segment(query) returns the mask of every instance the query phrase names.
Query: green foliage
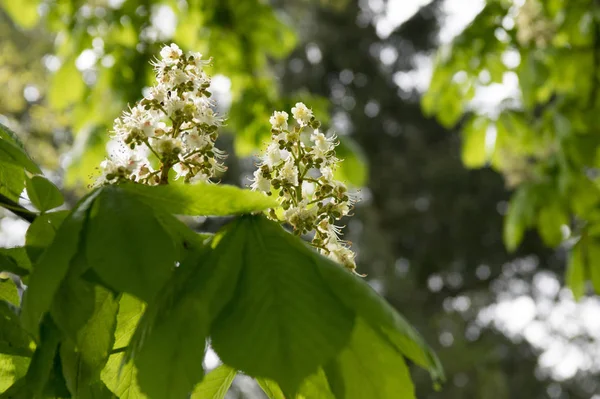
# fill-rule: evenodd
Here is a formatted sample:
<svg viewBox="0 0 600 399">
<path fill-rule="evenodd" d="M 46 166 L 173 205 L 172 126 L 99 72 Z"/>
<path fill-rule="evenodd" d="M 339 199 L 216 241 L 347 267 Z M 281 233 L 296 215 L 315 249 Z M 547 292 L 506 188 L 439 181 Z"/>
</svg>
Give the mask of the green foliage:
<svg viewBox="0 0 600 399">
<path fill-rule="evenodd" d="M 26 188 L 28 196 L 32 203 L 39 211 L 44 212 L 60 206 L 65 202 L 61 192 L 59 190 L 55 185 L 45 178 L 41 176 L 34 176 L 31 178 L 26 178 Z"/>
<path fill-rule="evenodd" d="M 24 168 L 31 173 L 41 173 L 41 171 L 37 165 L 30 158 L 22 147 L 18 144 L 14 138 L 14 134 L 11 134 L 10 130 L 3 125 L 0 124 L 0 148 L 0 157 L 2 164 L 8 164 Z"/>
<path fill-rule="evenodd" d="M 26 234 L 26 256 L 33 262 L 35 262 L 53 240 L 60 226 L 69 213 L 70 212 L 66 211 L 50 212 L 39 215 L 29 227 Z"/>
<path fill-rule="evenodd" d="M 175 267 L 176 255 L 174 244 L 167 232 L 155 217 L 150 207 L 114 187 L 106 187 L 99 190 L 98 195 L 90 209 L 86 233 L 85 255 L 90 266 L 107 285 L 118 291 L 130 293 L 146 301 L 152 299 L 168 278 Z"/>
<path fill-rule="evenodd" d="M 8 251 L 1 255 L 7 269 L 18 270 L 24 254 L 29 255 L 34 263 L 20 318 L 13 312 L 19 305 L 16 287 L 0 282 L 1 295 L 12 303 L 0 302 L 3 322 L 0 335 L 0 354 L 6 356 L 4 384 L 14 383 L 5 391 L 5 397 L 71 397 L 172 398 L 223 398 L 238 370 L 257 378 L 275 396 L 279 389 L 294 398 L 373 397 L 413 397 L 413 389 L 404 356 L 430 371 L 436 379 L 443 378 L 439 364 L 417 333 L 364 282 L 315 252 L 304 242 L 262 216 L 241 216 L 210 238 L 192 232 L 170 213 L 203 214 L 212 209 L 222 215 L 261 210 L 273 205 L 269 198 L 231 187 L 207 186 L 174 186 L 143 189 L 131 184 L 97 188 L 81 200 L 71 212 L 48 212 L 37 217 L 27 235 L 27 252 L 19 247 L 13 259 Z M 208 338 L 225 364 L 204 377 L 202 363 Z M 41 190 L 38 201 L 45 204 L 54 192 Z M 16 370 L 24 365 L 20 358 L 32 356 L 26 373 Z M 193 201 L 195 194 L 203 201 Z"/>
<path fill-rule="evenodd" d="M 268 197 L 261 193 L 242 189 L 233 186 L 208 184 L 180 185 L 151 186 L 128 184 L 121 187 L 126 191 L 149 205 L 173 214 L 197 216 L 218 216 L 249 213 L 277 207 L 278 203 L 272 198 Z"/>
<path fill-rule="evenodd" d="M 296 392 L 302 380 L 317 370 L 319 366 L 332 357 L 346 344 L 354 324 L 354 315 L 352 310 L 345 307 L 330 289 L 319 273 L 319 265 L 315 260 L 312 252 L 275 224 L 261 218 L 253 219 L 247 218 L 241 220 L 234 230 L 237 239 L 219 245 L 224 254 L 240 249 L 243 254 L 241 275 L 237 283 L 236 297 L 230 301 L 225 310 L 215 321 L 212 331 L 212 345 L 224 362 L 245 372 L 250 375 L 270 378 L 276 381 L 288 392 Z M 242 336 L 238 335 L 239 330 L 246 331 Z M 265 359 L 257 363 L 256 358 Z M 336 266 L 339 271 L 345 273 L 340 267 Z"/>
<path fill-rule="evenodd" d="M 225 365 L 220 365 L 205 376 L 202 382 L 196 386 L 191 396 L 191 399 L 224 399 L 226 394 L 230 387 L 237 373 L 238 372 L 234 369 Z"/>
<path fill-rule="evenodd" d="M 598 151 L 600 144 L 595 116 L 600 110 L 599 52 L 600 9 L 597 3 L 582 5 L 577 1 L 555 2 L 528 0 L 516 9 L 516 17 L 511 16 L 515 6 L 509 1 L 489 0 L 472 22 L 448 47 L 441 49 L 437 58 L 430 89 L 423 98 L 422 107 L 448 128 L 460 123 L 463 138 L 463 163 L 469 167 L 482 167 L 488 165 L 504 175 L 507 185 L 516 190 L 511 199 L 505 221 L 504 240 L 508 249 L 513 252 L 522 240 L 527 229 L 536 228 L 546 246 L 554 247 L 561 245 L 566 237 L 563 226 L 568 226 L 576 238 L 581 237 L 586 229 L 593 228 L 600 220 L 597 209 L 600 199 L 595 171 L 599 165 Z M 507 77 L 518 79 L 519 87 L 516 99 L 509 99 L 500 104 L 499 115 L 490 114 L 471 103 L 475 89 L 503 81 Z M 577 260 L 579 248 L 575 246 L 567 275 L 577 295 L 583 293 L 584 276 Z M 488 127 L 497 133 L 494 145 L 486 148 L 482 132 Z M 474 114 L 465 124 L 459 122 L 467 111 Z M 514 26 L 497 23 L 506 19 L 515 20 Z"/>
</svg>

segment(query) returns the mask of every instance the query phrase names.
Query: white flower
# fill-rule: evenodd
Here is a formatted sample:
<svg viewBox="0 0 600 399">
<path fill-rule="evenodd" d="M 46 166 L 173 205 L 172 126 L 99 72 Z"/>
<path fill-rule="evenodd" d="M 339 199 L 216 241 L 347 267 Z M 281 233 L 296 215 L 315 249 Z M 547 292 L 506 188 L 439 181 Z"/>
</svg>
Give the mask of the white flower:
<svg viewBox="0 0 600 399">
<path fill-rule="evenodd" d="M 196 130 L 187 134 L 182 138 L 188 150 L 204 149 L 205 147 L 213 145 L 210 139 L 207 135 L 198 133 Z"/>
<path fill-rule="evenodd" d="M 176 111 L 181 111 L 185 107 L 186 103 L 185 101 L 181 99 L 177 96 L 173 95 L 165 102 L 165 109 L 167 112 L 169 116 L 173 116 Z"/>
<path fill-rule="evenodd" d="M 176 173 L 175 180 L 177 180 L 182 177 L 186 177 L 191 171 L 189 167 L 184 164 L 180 162 L 174 165 L 173 164 L 173 169 Z"/>
<path fill-rule="evenodd" d="M 324 134 L 320 133 L 317 128 L 311 135 L 311 139 L 314 143 L 314 148 L 318 149 L 322 153 L 324 154 L 334 149 L 336 136 L 335 135 L 327 139 Z"/>
<path fill-rule="evenodd" d="M 158 85 L 151 87 L 147 98 L 151 100 L 155 100 L 159 103 L 164 103 L 167 97 L 168 87 L 162 84 L 158 84 Z"/>
<path fill-rule="evenodd" d="M 315 184 L 311 182 L 304 181 L 303 180 L 301 190 L 302 188 L 302 196 L 305 198 L 309 198 L 313 196 L 315 191 Z"/>
<path fill-rule="evenodd" d="M 275 111 L 269 120 L 271 124 L 273 129 L 280 130 L 284 130 L 288 128 L 288 122 L 287 122 L 289 117 L 287 113 L 284 111 Z"/>
<path fill-rule="evenodd" d="M 166 65 L 173 65 L 177 64 L 182 54 L 182 50 L 173 42 L 171 45 L 163 47 L 160 52 L 162 59 Z"/>
<path fill-rule="evenodd" d="M 330 240 L 326 247 L 329 252 L 328 256 L 335 261 L 341 264 L 345 267 L 351 270 L 356 270 L 356 265 L 354 260 L 355 256 L 354 252 L 350 249 L 343 245 L 340 241 L 336 240 Z"/>
<path fill-rule="evenodd" d="M 283 158 L 282 152 L 279 148 L 279 144 L 273 142 L 268 146 L 265 154 L 263 160 L 265 164 L 272 168 L 275 165 L 284 159 Z"/>
<path fill-rule="evenodd" d="M 322 166 L 320 169 L 322 176 L 327 182 L 331 182 L 332 181 L 334 177 L 333 170 L 330 166 Z"/>
<path fill-rule="evenodd" d="M 289 157 L 283 165 L 280 171 L 280 176 L 282 180 L 287 182 L 295 186 L 298 185 L 298 170 L 294 162 L 293 157 Z"/>
<path fill-rule="evenodd" d="M 210 183 L 210 176 L 207 175 L 201 172 L 194 174 L 194 177 L 190 178 L 190 183 L 195 183 L 199 182 L 204 183 Z"/>
<path fill-rule="evenodd" d="M 271 184 L 269 179 L 266 178 L 263 174 L 261 169 L 259 167 L 254 173 L 254 177 L 253 182 L 250 187 L 254 190 L 262 191 L 265 192 L 269 192 L 271 188 Z"/>
<path fill-rule="evenodd" d="M 299 101 L 292 109 L 292 115 L 301 126 L 306 126 L 310 121 L 313 116 L 312 111 L 306 107 L 306 105 Z"/>
<path fill-rule="evenodd" d="M 185 83 L 190 80 L 189 76 L 182 70 L 177 68 L 173 68 L 166 73 L 167 82 L 168 82 L 170 86 L 177 86 L 181 84 Z"/>
<path fill-rule="evenodd" d="M 314 206 L 310 206 L 308 199 L 303 199 L 296 207 L 291 207 L 284 212 L 284 218 L 288 221 L 294 226 L 311 226 L 314 222 L 317 215 L 317 208 Z"/>
</svg>

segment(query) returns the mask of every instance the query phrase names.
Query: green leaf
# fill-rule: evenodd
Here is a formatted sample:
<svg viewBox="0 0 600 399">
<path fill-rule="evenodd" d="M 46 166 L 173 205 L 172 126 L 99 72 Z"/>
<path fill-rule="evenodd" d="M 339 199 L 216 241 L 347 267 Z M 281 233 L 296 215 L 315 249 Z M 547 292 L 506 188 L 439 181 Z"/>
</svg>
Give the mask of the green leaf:
<svg viewBox="0 0 600 399">
<path fill-rule="evenodd" d="M 300 389 L 297 399 L 309 399 L 313 398 L 328 399 L 337 399 L 332 392 L 323 369 L 319 369 L 319 371 L 308 378 L 304 382 Z"/>
<path fill-rule="evenodd" d="M 305 378 L 317 371 L 320 365 L 334 357 L 343 347 L 349 339 L 354 324 L 354 311 L 343 304 L 330 289 L 320 274 L 316 259 L 303 243 L 285 231 L 277 224 L 260 217 L 244 217 L 234 223 L 230 229 L 238 238 L 218 245 L 217 253 L 243 252 L 242 266 L 234 297 L 216 320 L 211 331 L 213 348 L 225 363 L 254 377 L 264 377 L 274 380 L 287 392 L 295 393 Z M 343 272 L 339 266 L 334 265 L 339 271 Z"/>
<path fill-rule="evenodd" d="M 19 272 L 12 272 L 18 275 L 21 273 L 28 274 L 32 269 L 32 265 L 30 260 L 27 254 L 25 247 L 12 247 L 8 248 L 0 248 L 0 254 L 4 255 L 13 261 L 17 265 L 18 269 L 15 269 Z M 7 267 L 11 267 L 10 265 L 6 265 Z"/>
<path fill-rule="evenodd" d="M 368 176 L 367 160 L 362 150 L 351 138 L 343 136 L 345 137 L 339 137 L 339 144 L 336 148 L 336 156 L 343 161 L 335 172 L 337 180 L 346 181 L 355 186 L 360 187 L 366 184 Z"/>
<path fill-rule="evenodd" d="M 91 210 L 87 229 L 86 252 L 87 260 L 96 273 L 107 285 L 120 292 L 128 292 L 146 301 L 151 301 L 156 294 L 169 278 L 174 269 L 177 258 L 176 249 L 172 238 L 156 218 L 152 209 L 132 195 L 116 187 L 103 187 Z"/>
<path fill-rule="evenodd" d="M 204 355 L 205 343 L 212 321 L 230 299 L 233 294 L 239 271 L 241 253 L 237 251 L 221 252 L 220 247 L 230 248 L 231 241 L 236 240 L 237 232 L 225 235 L 219 242 L 214 253 L 207 247 L 184 260 L 164 289 L 148 307 L 130 345 L 130 349 L 138 369 L 138 378 L 140 386 L 149 397 L 178 398 L 188 395 L 202 378 L 204 373 L 202 362 Z"/>
<path fill-rule="evenodd" d="M 313 251 L 311 251 L 313 257 L 315 257 L 321 274 L 330 288 L 347 307 L 355 310 L 359 317 L 369 326 L 379 334 L 379 338 L 389 342 L 396 351 L 407 357 L 415 363 L 429 371 L 434 381 L 444 381 L 444 375 L 441 365 L 437 357 L 414 328 L 393 308 L 366 283 L 347 272 L 336 264 Z"/>
<path fill-rule="evenodd" d="M 0 139 L 3 139 L 13 144 L 22 149 L 24 149 L 24 146 L 18 135 L 8 127 L 0 122 Z"/>
<path fill-rule="evenodd" d="M 0 354 L 0 392 L 4 392 L 19 379 L 25 376 L 31 359 L 27 357 Z"/>
<path fill-rule="evenodd" d="M 5 301 L 0 301 L 0 353 L 19 356 L 31 356 L 33 352 L 31 346 L 32 342 L 29 336 L 22 328 L 18 317 L 14 312 L 11 305 Z"/>
<path fill-rule="evenodd" d="M 8 163 L 0 162 L 0 194 L 16 202 L 18 201 L 25 186 L 25 172 L 23 167 Z"/>
<path fill-rule="evenodd" d="M 208 184 L 147 186 L 135 184 L 125 184 L 120 186 L 124 190 L 134 195 L 151 206 L 159 208 L 169 213 L 174 214 L 197 216 L 220 216 L 249 213 L 277 207 L 278 203 L 272 198 L 261 193 L 242 189 L 233 186 Z"/>
<path fill-rule="evenodd" d="M 97 286 L 93 288 L 94 296 L 94 301 L 92 311 L 88 316 L 88 319 L 84 326 L 76 331 L 67 331 L 68 335 L 74 333 L 74 341 L 77 351 L 76 356 L 77 386 L 81 386 L 95 380 L 99 380 L 101 371 L 106 363 L 114 342 L 114 334 L 117 320 L 118 302 L 109 291 L 101 287 Z M 71 310 L 63 312 L 68 315 L 72 314 Z M 57 313 L 53 308 L 53 316 Z M 74 390 L 70 391 L 75 395 Z"/>
<path fill-rule="evenodd" d="M 325 374 L 321 368 L 318 372 L 305 379 L 299 390 L 298 394 L 294 396 L 294 399 L 310 399 L 314 398 L 325 399 L 336 399 L 336 398 L 331 391 Z M 286 397 L 277 383 L 271 380 L 260 378 L 256 378 L 257 382 L 269 399 L 286 399 Z"/>
<path fill-rule="evenodd" d="M 562 242 L 563 238 L 561 227 L 569 224 L 569 215 L 562 207 L 558 201 L 551 201 L 541 208 L 538 215 L 538 230 L 542 239 L 547 246 L 554 247 L 558 246 Z"/>
<path fill-rule="evenodd" d="M 76 255 L 89 208 L 100 191 L 94 191 L 87 196 L 83 198 L 67 217 L 58 230 L 54 239 L 36 263 L 34 270 L 30 277 L 29 287 L 24 296 L 23 301 L 22 319 L 24 328 L 36 337 L 38 336 L 38 326 L 43 316 L 50 308 L 55 294 L 59 288 L 62 281 L 67 274 L 71 261 Z"/>
<path fill-rule="evenodd" d="M 581 248 L 581 242 L 578 242 L 573 248 L 570 254 L 566 272 L 565 283 L 571 290 L 575 299 L 578 300 L 585 294 L 585 284 L 586 280 L 585 265 Z"/>
<path fill-rule="evenodd" d="M 0 271 L 12 273 L 19 276 L 24 276 L 28 274 L 31 267 L 31 263 L 24 263 L 28 267 L 23 267 L 17 263 L 15 259 L 7 254 L 12 248 L 2 248 L 0 251 Z"/>
<path fill-rule="evenodd" d="M 488 156 L 485 142 L 489 121 L 487 117 L 476 116 L 471 118 L 462 131 L 462 148 L 461 157 L 464 164 L 467 168 L 476 168 L 483 167 L 488 160 Z"/>
<path fill-rule="evenodd" d="M 39 211 L 44 212 L 57 207 L 64 203 L 64 199 L 62 194 L 58 188 L 55 185 L 45 178 L 41 176 L 34 176 L 31 178 L 26 178 L 26 188 L 28 196 L 32 203 Z"/>
<path fill-rule="evenodd" d="M 137 383 L 137 371 L 134 366 L 132 361 L 124 363 L 125 352 L 121 352 L 116 354 L 110 355 L 109 359 L 101 374 L 101 379 L 113 393 L 121 399 L 141 399 L 146 397 L 141 391 Z M 114 348 L 121 349 L 127 347 L 142 315 L 144 310 L 144 303 L 134 297 L 124 293 L 119 300 L 119 309 L 117 317 L 117 324 L 114 336 Z"/>
<path fill-rule="evenodd" d="M 19 308 L 20 303 L 20 299 L 17 287 L 15 283 L 11 277 L 7 279 L 0 279 L 0 300 L 5 301 L 14 306 Z"/>
<path fill-rule="evenodd" d="M 357 399 L 370 398 L 376 399 L 399 398 L 414 398 L 414 387 L 411 380 L 409 371 L 402 357 L 389 342 L 382 340 L 378 333 L 361 318 L 359 318 L 349 344 L 332 363 L 325 367 L 328 381 L 332 389 L 335 398 Z"/>
<path fill-rule="evenodd" d="M 49 317 L 46 317 L 41 325 L 40 332 L 40 343 L 37 347 L 34 353 L 25 378 L 25 390 L 28 394 L 22 396 L 25 398 L 34 397 L 32 398 L 45 397 L 43 393 L 52 376 L 55 362 L 55 357 L 60 340 L 60 333 Z"/>
<path fill-rule="evenodd" d="M 532 198 L 528 187 L 521 187 L 512 197 L 509 203 L 507 213 L 504 218 L 503 241 L 509 252 L 514 252 L 523 239 L 526 230 L 528 226 L 529 215 L 533 206 Z"/>
<path fill-rule="evenodd" d="M 191 399 L 224 399 L 237 373 L 238 372 L 234 369 L 224 364 L 219 366 L 206 375 L 200 384 L 196 386 L 191 396 Z"/>
<path fill-rule="evenodd" d="M 12 142 L 0 137 L 0 162 L 10 164 L 24 168 L 30 172 L 36 174 L 40 174 L 42 173 L 40 169 L 31 159 L 24 150 L 24 149 L 13 143 Z"/>
<path fill-rule="evenodd" d="M 64 210 L 64 211 L 53 212 L 40 214 L 29 227 L 26 234 L 26 251 L 29 258 L 32 262 L 36 262 L 40 256 L 53 240 L 61 224 L 69 214 L 69 211 Z"/>
<path fill-rule="evenodd" d="M 263 391 L 269 399 L 286 399 L 286 398 L 280 387 L 274 381 L 262 378 L 257 378 L 256 380 L 259 385 Z"/>
</svg>

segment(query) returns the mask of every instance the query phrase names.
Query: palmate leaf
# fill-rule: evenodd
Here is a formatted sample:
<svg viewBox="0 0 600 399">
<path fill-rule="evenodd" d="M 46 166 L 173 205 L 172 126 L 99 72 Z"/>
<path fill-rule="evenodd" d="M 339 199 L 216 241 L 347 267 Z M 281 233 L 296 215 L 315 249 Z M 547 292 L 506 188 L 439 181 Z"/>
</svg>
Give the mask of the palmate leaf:
<svg viewBox="0 0 600 399">
<path fill-rule="evenodd" d="M 174 269 L 177 258 L 176 249 L 172 238 L 155 217 L 152 208 L 118 187 L 108 186 L 101 189 L 91 209 L 86 230 L 86 259 L 90 266 L 106 284 L 117 291 L 130 293 L 146 301 L 150 301 L 168 279 Z"/>
<path fill-rule="evenodd" d="M 224 253 L 237 251 L 243 253 L 241 269 L 235 296 L 215 321 L 211 331 L 213 347 L 225 363 L 255 377 L 265 377 L 277 381 L 287 393 L 295 393 L 302 381 L 342 349 L 349 339 L 353 327 L 355 314 L 338 299 L 321 277 L 311 252 L 276 224 L 259 217 L 242 217 L 231 229 L 238 239 L 229 241 L 229 245 L 221 244 L 215 252 Z"/>
<path fill-rule="evenodd" d="M 412 395 L 413 388 L 403 359 L 403 355 L 430 371 L 434 378 L 442 380 L 443 374 L 438 360 L 410 325 L 365 283 L 334 263 L 319 255 L 298 238 L 284 231 L 280 226 L 261 217 L 245 217 L 240 219 L 230 231 L 237 233 L 238 239 L 229 241 L 231 246 L 220 245 L 222 252 L 244 251 L 243 262 L 234 297 L 216 319 L 211 329 L 212 345 L 222 360 L 227 364 L 252 376 L 274 380 L 289 398 L 302 393 L 303 384 L 323 367 L 334 397 L 343 397 L 358 386 L 368 386 L 371 373 L 393 375 L 394 379 L 383 376 L 376 381 L 381 384 L 370 397 L 391 397 L 386 395 Z M 361 369 L 363 362 L 373 369 L 368 373 Z M 371 354 L 360 345 L 364 345 L 380 352 Z"/>
<path fill-rule="evenodd" d="M 139 387 L 150 397 L 158 397 L 167 399 L 185 397 L 203 377 L 202 361 L 204 356 L 205 342 L 212 321 L 232 296 L 238 276 L 242 256 L 240 251 L 216 252 L 223 246 L 230 249 L 230 242 L 237 240 L 238 232 L 234 231 L 219 239 L 215 250 L 204 249 L 184 260 L 164 289 L 148 307 L 130 345 L 132 355 L 138 370 Z"/>
<path fill-rule="evenodd" d="M 137 184 L 122 184 L 120 188 L 153 207 L 161 209 L 171 214 L 198 216 L 222 216 L 251 213 L 277 207 L 278 203 L 272 198 L 261 193 L 242 189 L 234 186 L 224 185 L 204 184 L 149 186 Z"/>
<path fill-rule="evenodd" d="M 38 328 L 43 316 L 50 308 L 53 299 L 68 271 L 71 261 L 77 254 L 89 208 L 96 198 L 98 191 L 94 191 L 82 199 L 67 217 L 58 230 L 54 239 L 38 260 L 29 281 L 29 287 L 24 296 L 21 316 L 24 328 L 37 338 L 39 334 Z"/>
</svg>

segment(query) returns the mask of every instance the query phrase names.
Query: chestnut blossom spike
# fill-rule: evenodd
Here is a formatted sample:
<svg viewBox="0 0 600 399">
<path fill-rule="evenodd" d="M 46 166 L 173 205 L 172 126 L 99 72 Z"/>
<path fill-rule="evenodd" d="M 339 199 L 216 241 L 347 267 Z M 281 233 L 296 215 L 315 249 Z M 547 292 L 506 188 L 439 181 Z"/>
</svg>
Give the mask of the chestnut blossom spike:
<svg viewBox="0 0 600 399">
<path fill-rule="evenodd" d="M 203 59 L 201 54 L 196 52 L 184 53 L 175 43 L 161 48 L 160 58 L 152 62 L 156 75 L 156 84 L 149 89 L 145 97 L 114 121 L 113 137 L 125 151 L 133 152 L 142 147 L 157 158 L 152 162 L 147 158 L 139 160 L 143 166 L 134 170 L 121 161 L 107 160 L 100 166 L 103 173 L 98 182 L 104 184 L 130 180 L 151 185 L 168 183 L 169 170 L 173 169 L 176 173 L 175 179 L 182 179 L 186 182 L 204 181 L 209 182 L 227 169 L 222 162 L 226 156 L 224 152 L 215 147 L 219 127 L 223 124 L 223 119 L 214 111 L 215 105 L 208 90 L 211 80 L 203 68 L 210 63 L 210 59 Z M 154 170 L 152 164 L 159 167 Z"/>
<path fill-rule="evenodd" d="M 297 103 L 291 111 L 297 126 L 288 126 L 288 113 L 276 110 L 270 118 L 272 129 L 271 141 L 260 158 L 260 162 L 252 180 L 251 188 L 271 195 L 276 194 L 278 201 L 283 209 L 283 221 L 289 223 L 298 235 L 310 233 L 314 234 L 311 244 L 322 254 L 339 263 L 352 272 L 356 273 L 355 255 L 347 242 L 341 240 L 341 227 L 334 224 L 343 217 L 349 215 L 357 197 L 350 193 L 344 183 L 334 179 L 334 172 L 340 161 L 335 155 L 335 148 L 338 143 L 335 135 L 328 136 L 319 130 L 320 123 L 316 121 L 311 110 L 302 103 Z M 271 210 L 270 217 L 279 221 L 275 210 Z"/>
</svg>

